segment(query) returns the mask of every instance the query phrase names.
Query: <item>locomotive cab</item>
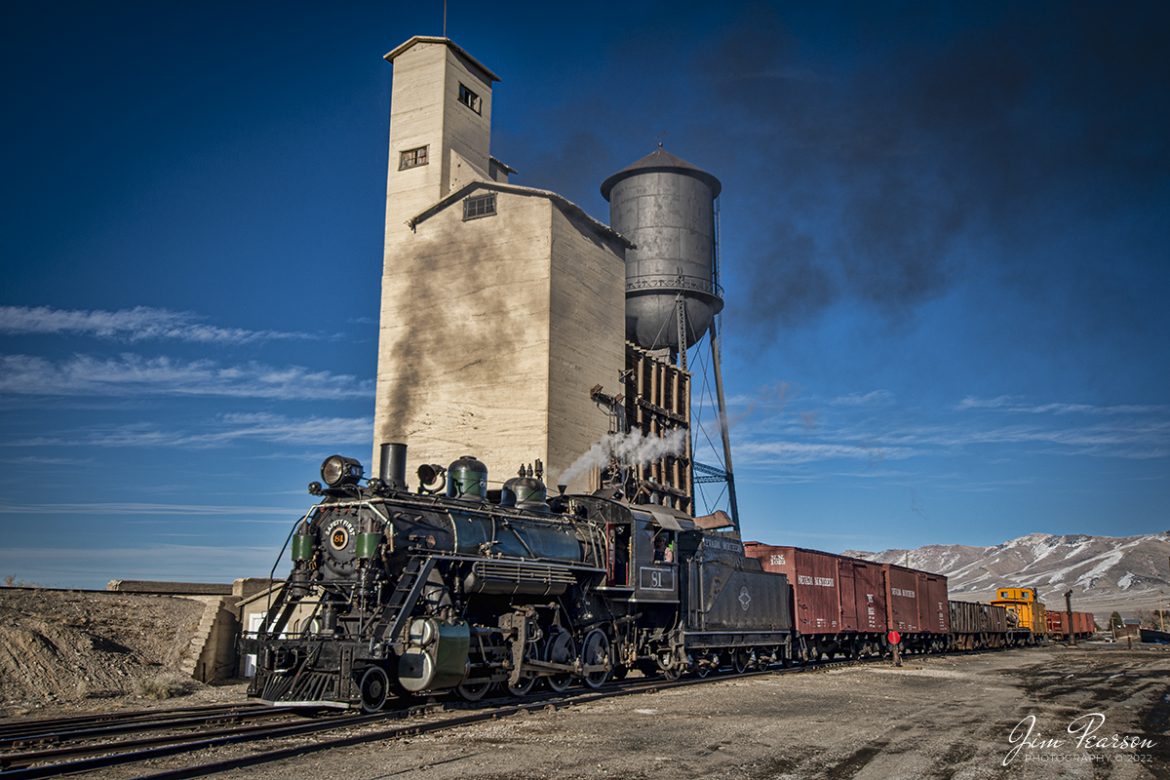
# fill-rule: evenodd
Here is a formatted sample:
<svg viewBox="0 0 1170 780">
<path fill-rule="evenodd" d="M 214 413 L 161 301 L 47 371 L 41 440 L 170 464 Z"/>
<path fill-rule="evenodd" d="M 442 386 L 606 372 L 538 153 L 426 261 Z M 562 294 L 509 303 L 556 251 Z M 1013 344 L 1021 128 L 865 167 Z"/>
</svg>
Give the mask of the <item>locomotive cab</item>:
<svg viewBox="0 0 1170 780">
<path fill-rule="evenodd" d="M 606 575 L 604 584 L 598 588 L 619 595 L 630 602 L 677 603 L 679 533 L 693 530 L 693 525 L 684 517 L 679 517 L 661 507 L 642 505 L 634 507 L 614 505 L 615 511 L 607 512 L 605 520 L 606 560 Z"/>
<path fill-rule="evenodd" d="M 630 602 L 678 603 L 678 565 L 676 561 L 679 533 L 685 530 L 693 530 L 689 520 L 674 516 L 662 507 L 646 505 L 636 507 L 632 513 L 634 520 L 636 574 Z"/>
</svg>

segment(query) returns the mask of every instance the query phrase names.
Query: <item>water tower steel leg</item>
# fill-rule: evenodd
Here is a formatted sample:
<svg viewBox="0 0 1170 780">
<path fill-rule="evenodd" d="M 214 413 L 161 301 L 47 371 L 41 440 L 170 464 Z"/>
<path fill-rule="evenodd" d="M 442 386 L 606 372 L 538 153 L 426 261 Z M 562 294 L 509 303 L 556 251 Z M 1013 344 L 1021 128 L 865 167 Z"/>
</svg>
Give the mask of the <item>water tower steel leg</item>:
<svg viewBox="0 0 1170 780">
<path fill-rule="evenodd" d="M 740 532 L 740 527 L 732 463 L 730 440 L 727 414 L 722 379 L 719 346 L 717 335 L 715 319 L 712 318 L 709 330 L 714 379 L 716 388 L 720 428 L 724 453 L 724 461 L 729 499 L 729 506 L 732 520 L 736 533 Z"/>
</svg>

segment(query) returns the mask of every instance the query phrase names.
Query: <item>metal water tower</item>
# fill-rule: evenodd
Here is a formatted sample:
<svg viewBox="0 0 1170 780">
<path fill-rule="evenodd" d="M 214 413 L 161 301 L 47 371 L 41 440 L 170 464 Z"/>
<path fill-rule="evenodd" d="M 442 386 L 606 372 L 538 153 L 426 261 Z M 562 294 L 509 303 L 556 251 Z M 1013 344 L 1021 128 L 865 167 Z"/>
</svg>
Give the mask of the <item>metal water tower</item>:
<svg viewBox="0 0 1170 780">
<path fill-rule="evenodd" d="M 646 350 L 667 350 L 680 367 L 687 368 L 687 351 L 707 334 L 717 395 L 718 417 L 723 447 L 724 468 L 693 462 L 694 482 L 726 482 L 733 525 L 739 526 L 716 329 L 716 316 L 723 308 L 722 292 L 718 282 L 716 200 L 722 189 L 717 177 L 664 150 L 661 143 L 653 152 L 604 180 L 600 191 L 610 204 L 610 225 L 636 245 L 626 251 L 626 337 Z"/>
<path fill-rule="evenodd" d="M 610 224 L 636 245 L 626 253 L 626 337 L 648 350 L 667 348 L 681 354 L 685 366 L 685 351 L 706 333 L 715 315 L 723 308 L 716 270 L 714 201 L 722 189 L 716 177 L 665 151 L 660 145 L 655 151 L 606 179 L 600 188 L 603 196 L 610 202 Z"/>
</svg>

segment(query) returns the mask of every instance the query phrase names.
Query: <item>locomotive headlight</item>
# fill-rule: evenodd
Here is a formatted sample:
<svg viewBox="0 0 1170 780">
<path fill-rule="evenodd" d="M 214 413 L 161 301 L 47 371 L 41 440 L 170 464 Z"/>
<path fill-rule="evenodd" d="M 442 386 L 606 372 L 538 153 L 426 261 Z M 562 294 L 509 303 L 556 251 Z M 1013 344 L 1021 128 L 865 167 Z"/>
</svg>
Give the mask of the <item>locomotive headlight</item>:
<svg viewBox="0 0 1170 780">
<path fill-rule="evenodd" d="M 321 475 L 324 481 L 331 487 L 336 487 L 343 484 L 355 484 L 362 476 L 364 472 L 362 465 L 357 460 L 338 455 L 334 455 L 326 458 L 321 467 Z"/>
</svg>

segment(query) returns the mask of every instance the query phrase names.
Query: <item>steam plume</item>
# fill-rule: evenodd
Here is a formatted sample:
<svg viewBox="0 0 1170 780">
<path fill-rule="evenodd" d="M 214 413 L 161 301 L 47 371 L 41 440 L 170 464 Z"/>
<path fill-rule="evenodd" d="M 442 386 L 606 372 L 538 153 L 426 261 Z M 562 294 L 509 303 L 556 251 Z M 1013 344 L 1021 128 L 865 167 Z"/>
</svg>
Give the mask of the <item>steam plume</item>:
<svg viewBox="0 0 1170 780">
<path fill-rule="evenodd" d="M 668 455 L 679 455 L 684 451 L 686 443 L 686 430 L 679 429 L 668 432 L 665 436 L 645 436 L 639 431 L 608 434 L 599 441 L 594 444 L 560 475 L 557 484 L 567 484 L 589 469 L 603 467 L 615 459 L 626 465 L 641 465 Z"/>
</svg>

